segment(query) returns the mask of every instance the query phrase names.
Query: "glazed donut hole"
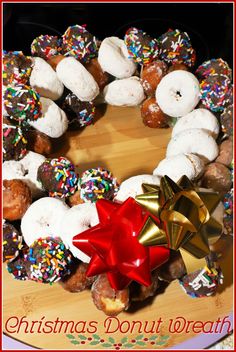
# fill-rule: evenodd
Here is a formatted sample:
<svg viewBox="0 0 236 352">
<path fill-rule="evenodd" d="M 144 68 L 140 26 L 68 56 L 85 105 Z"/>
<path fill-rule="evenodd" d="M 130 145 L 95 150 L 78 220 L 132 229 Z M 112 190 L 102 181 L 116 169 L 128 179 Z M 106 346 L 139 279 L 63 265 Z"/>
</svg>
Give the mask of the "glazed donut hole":
<svg viewBox="0 0 236 352">
<path fill-rule="evenodd" d="M 96 277 L 87 277 L 86 274 L 88 264 L 82 262 L 78 262 L 73 265 L 73 267 L 71 273 L 63 278 L 60 282 L 60 283 L 65 290 L 71 292 L 75 293 L 83 291 L 87 289 L 90 289 L 93 283 L 96 279 Z"/>
<path fill-rule="evenodd" d="M 95 305 L 98 309 L 103 311 L 106 315 L 111 316 L 115 316 L 124 311 L 128 309 L 130 303 L 129 300 L 129 287 L 122 290 L 116 290 L 111 287 L 106 274 L 100 274 L 94 282 L 91 289 L 91 293 L 93 301 Z"/>
<path fill-rule="evenodd" d="M 169 126 L 169 116 L 163 113 L 156 101 L 155 97 L 150 97 L 143 101 L 143 102 L 141 106 L 141 116 L 143 120 L 144 125 L 153 128 L 168 128 Z"/>
<path fill-rule="evenodd" d="M 53 146 L 52 139 L 48 136 L 42 132 L 39 131 L 35 129 L 31 129 L 27 131 L 26 130 L 26 134 L 28 141 L 29 139 L 28 149 L 36 153 L 41 154 L 46 156 L 50 155 L 53 151 Z"/>
<path fill-rule="evenodd" d="M 180 70 L 189 71 L 189 67 L 187 67 L 187 66 L 183 64 L 177 64 L 179 63 L 171 65 L 170 65 L 168 69 L 168 73 L 172 72 L 176 70 Z"/>
<path fill-rule="evenodd" d="M 15 179 L 11 180 L 3 180 L 3 218 L 4 218 L 10 221 L 18 220 L 22 219 L 22 218 L 32 202 L 32 198 L 31 191 L 28 185 L 24 182 L 20 180 Z"/>
<path fill-rule="evenodd" d="M 56 70 L 56 68 L 60 61 L 62 61 L 65 57 L 62 55 L 57 55 L 50 57 L 47 61 L 50 66 L 54 69 L 55 72 Z"/>
</svg>

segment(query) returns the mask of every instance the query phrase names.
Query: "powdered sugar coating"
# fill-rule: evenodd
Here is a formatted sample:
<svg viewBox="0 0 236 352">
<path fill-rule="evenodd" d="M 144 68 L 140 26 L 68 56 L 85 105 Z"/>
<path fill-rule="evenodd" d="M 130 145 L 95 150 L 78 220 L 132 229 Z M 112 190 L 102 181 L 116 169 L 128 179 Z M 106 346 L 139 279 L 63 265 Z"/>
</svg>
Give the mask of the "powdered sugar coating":
<svg viewBox="0 0 236 352">
<path fill-rule="evenodd" d="M 47 159 L 43 155 L 29 151 L 24 158 L 18 161 L 11 160 L 3 162 L 2 171 L 2 177 L 7 180 L 18 179 L 22 180 L 27 183 L 31 190 L 32 196 L 34 198 L 41 196 L 43 192 L 42 185 L 38 182 L 37 177 L 37 173 L 38 167 Z"/>
<path fill-rule="evenodd" d="M 21 229 L 23 237 L 27 245 L 29 246 L 36 240 L 41 237 L 45 237 L 49 236 L 54 237 L 60 237 L 62 231 L 61 226 L 61 220 L 65 215 L 66 212 L 69 207 L 62 201 L 58 199 L 49 197 L 44 197 L 32 203 L 24 215 L 21 222 Z"/>
<path fill-rule="evenodd" d="M 135 198 L 137 194 L 142 194 L 143 192 L 142 185 L 143 183 L 154 184 L 159 186 L 160 184 L 160 177 L 155 175 L 143 174 L 144 175 L 139 175 L 131 177 L 125 180 L 121 183 L 120 188 L 114 200 L 117 202 L 123 202 L 130 197 Z"/>
<path fill-rule="evenodd" d="M 144 92 L 139 77 L 131 77 L 123 79 L 114 81 L 108 85 L 104 89 L 104 97 L 106 102 L 111 105 L 120 106 L 136 106 L 140 104 L 145 98 Z"/>
<path fill-rule="evenodd" d="M 44 133 L 50 137 L 54 138 L 58 138 L 64 134 L 68 127 L 68 120 L 65 113 L 62 109 L 60 109 L 58 105 L 51 100 L 50 99 L 41 97 L 40 99 L 42 106 L 42 117 L 35 121 L 30 122 L 29 124 L 36 129 Z"/>
<path fill-rule="evenodd" d="M 78 234 L 88 229 L 93 226 L 97 225 L 99 222 L 98 216 L 95 204 L 91 203 L 84 203 L 74 206 L 67 210 L 61 224 L 62 230 L 61 237 L 63 241 L 69 248 L 73 255 L 80 260 L 87 263 L 91 260 L 89 257 L 76 247 L 73 244 L 73 237 Z"/>
<path fill-rule="evenodd" d="M 33 67 L 30 78 L 30 84 L 40 95 L 42 97 L 48 98 L 52 100 L 58 100 L 62 95 L 64 90 L 64 86 L 62 82 L 58 79 L 57 75 L 50 65 L 43 59 L 39 57 L 35 57 L 33 60 Z"/>
<path fill-rule="evenodd" d="M 172 131 L 172 137 L 184 130 L 194 128 L 200 128 L 205 130 L 208 132 L 216 139 L 219 133 L 219 124 L 217 119 L 213 113 L 206 109 L 196 109 L 191 112 L 177 120 L 177 122 L 174 127 Z"/>
<path fill-rule="evenodd" d="M 204 161 L 209 162 L 214 160 L 218 155 L 219 151 L 218 146 L 214 138 L 208 132 L 201 129 L 194 128 L 196 129 L 188 129 L 181 132 L 175 135 L 170 141 L 167 147 L 166 155 L 167 157 L 174 156 L 178 154 L 187 153 L 191 153 L 195 154 L 200 157 L 202 157 Z"/>
<path fill-rule="evenodd" d="M 64 85 L 76 95 L 80 100 L 85 101 L 92 101 L 99 93 L 99 88 L 96 82 L 93 77 L 79 61 L 72 57 L 66 57 L 57 64 L 56 70 L 58 78 L 62 81 Z"/>
<path fill-rule="evenodd" d="M 131 77 L 134 73 L 136 69 L 136 65 L 130 58 L 129 60 L 129 55 L 126 47 L 124 41 L 116 37 L 108 37 L 103 40 L 100 46 L 98 53 L 98 61 L 102 69 L 106 72 L 110 74 L 119 79 Z"/>
<path fill-rule="evenodd" d="M 203 172 L 204 168 L 204 162 L 200 158 L 193 154 L 178 154 L 161 160 L 157 167 L 154 169 L 153 174 L 161 177 L 166 175 L 170 177 L 173 181 L 177 182 L 184 174 L 191 180 L 197 179 L 202 172 Z"/>
</svg>

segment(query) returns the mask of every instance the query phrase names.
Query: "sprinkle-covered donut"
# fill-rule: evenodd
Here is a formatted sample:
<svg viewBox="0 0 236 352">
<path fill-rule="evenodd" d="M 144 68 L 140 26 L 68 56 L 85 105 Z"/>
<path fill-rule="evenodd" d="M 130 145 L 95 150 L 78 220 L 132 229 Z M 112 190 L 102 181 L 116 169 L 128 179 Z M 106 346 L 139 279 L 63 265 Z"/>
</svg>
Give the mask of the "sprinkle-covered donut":
<svg viewBox="0 0 236 352">
<path fill-rule="evenodd" d="M 3 239 L 2 243 L 3 247 L 3 262 L 7 261 L 11 261 L 15 259 L 18 255 L 22 247 L 22 237 L 19 232 L 12 224 L 5 222 L 3 225 Z"/>
<path fill-rule="evenodd" d="M 38 118 L 42 116 L 41 107 L 40 97 L 38 93 L 33 89 L 29 86 L 23 85 L 16 85 L 13 87 L 8 86 L 4 94 L 4 105 L 7 112 L 11 119 L 13 119 L 21 123 L 26 123 L 37 120 Z"/>
<path fill-rule="evenodd" d="M 207 297 L 213 295 L 216 291 L 218 286 L 223 283 L 223 274 L 220 267 L 213 261 L 214 254 L 212 253 L 206 257 L 206 265 L 205 267 L 191 273 L 184 275 L 179 281 L 180 285 L 187 294 L 193 298 Z"/>
<path fill-rule="evenodd" d="M 17 257 L 16 259 L 12 261 L 7 263 L 7 269 L 10 274 L 15 278 L 13 279 L 24 281 L 29 279 L 28 275 L 29 271 L 30 264 L 27 259 L 26 259 L 23 257 Z"/>
<path fill-rule="evenodd" d="M 232 95 L 232 85 L 230 80 L 227 76 L 219 74 L 214 74 L 207 77 L 200 82 L 200 90 L 201 102 L 205 105 L 207 109 L 209 109 L 214 112 L 223 112 L 225 107 L 230 103 Z"/>
<path fill-rule="evenodd" d="M 196 77 L 192 73 L 185 71 L 181 70 L 177 70 L 170 73 L 164 76 L 158 85 L 156 91 L 156 99 L 158 104 L 164 113 L 170 116 L 175 117 L 180 117 L 185 115 L 194 109 L 198 103 L 200 99 L 200 92 L 199 83 Z"/>
<path fill-rule="evenodd" d="M 6 52 L 8 51 L 3 51 L 3 71 L 2 76 L 3 80 L 3 84 L 7 86 L 7 85 L 22 84 L 27 84 L 30 76 L 33 63 L 31 58 L 27 56 L 24 55 L 23 52 L 19 51 L 14 51 Z"/>
<path fill-rule="evenodd" d="M 10 160 L 17 160 L 21 159 L 26 155 L 27 151 L 26 147 L 27 145 L 27 140 L 24 135 L 21 128 L 18 126 L 3 124 L 3 161 Z"/>
<path fill-rule="evenodd" d="M 61 48 L 62 40 L 56 36 L 48 35 L 40 35 L 34 39 L 31 45 L 31 52 L 33 56 L 37 56 L 42 58 L 46 60 L 53 56 L 57 55 L 61 52 Z"/>
<path fill-rule="evenodd" d="M 38 169 L 38 173 L 37 176 L 43 187 L 48 192 L 51 197 L 58 197 L 63 198 L 71 196 L 77 190 L 78 184 L 78 175 L 75 171 L 74 165 L 67 159 L 63 157 L 51 159 L 46 159 Z"/>
<path fill-rule="evenodd" d="M 227 134 L 228 136 L 232 136 L 233 134 L 233 105 L 228 105 L 223 111 L 223 112 L 220 117 L 220 120 L 223 132 Z"/>
<path fill-rule="evenodd" d="M 126 46 L 129 54 L 129 57 L 134 60 L 134 62 L 144 65 L 148 64 L 156 58 L 157 58 L 159 50 L 158 49 L 158 45 L 157 40 L 152 38 L 144 32 L 134 27 L 128 29 L 125 35 L 124 40 Z"/>
<path fill-rule="evenodd" d="M 5 107 L 4 102 L 4 97 L 7 87 L 8 86 L 2 85 L 2 112 L 3 118 L 5 117 L 9 117 L 9 115 Z M 4 122 L 6 123 L 8 121 L 6 118 Z"/>
<path fill-rule="evenodd" d="M 62 37 L 63 41 L 62 48 L 65 56 L 72 56 L 82 62 L 88 62 L 89 60 L 97 55 L 97 43 L 96 38 L 85 29 L 85 27 L 79 25 L 75 25 L 67 28 L 65 32 Z"/>
<path fill-rule="evenodd" d="M 67 115 L 69 122 L 69 127 L 73 129 L 75 129 L 83 127 L 90 125 L 93 121 L 95 116 L 95 107 L 93 103 L 94 102 L 86 102 L 79 100 L 75 94 L 71 93 L 69 93 L 65 98 L 62 108 L 67 114 Z"/>
<path fill-rule="evenodd" d="M 229 191 L 231 192 L 226 193 L 223 199 L 224 211 L 223 223 L 224 225 L 224 233 L 232 235 L 233 233 L 233 190 Z"/>
<path fill-rule="evenodd" d="M 203 79 L 211 75 L 220 74 L 227 76 L 230 79 L 232 79 L 232 71 L 227 62 L 220 58 L 216 59 L 213 59 L 203 62 L 197 69 L 195 73 L 196 75 L 199 79 Z"/>
<path fill-rule="evenodd" d="M 176 29 L 174 31 L 170 30 L 162 35 L 158 38 L 158 42 L 160 54 L 160 58 L 168 63 L 174 64 L 178 64 L 182 63 L 190 67 L 195 64 L 196 56 L 195 51 L 192 46 L 190 39 L 187 33 Z"/>
<path fill-rule="evenodd" d="M 112 200 L 118 192 L 119 187 L 116 178 L 114 178 L 111 172 L 105 169 L 99 167 L 97 168 L 89 169 L 83 172 L 81 176 L 79 184 L 81 189 L 81 198 L 86 202 L 95 202 L 99 199 L 105 199 Z"/>
<path fill-rule="evenodd" d="M 69 267 L 72 261 L 72 257 L 70 252 L 60 238 L 54 237 L 47 237 L 45 238 L 40 238 L 33 243 L 29 248 L 26 258 L 30 265 L 29 264 L 28 278 L 31 280 L 43 283 L 51 283 L 56 282 L 71 272 Z"/>
</svg>

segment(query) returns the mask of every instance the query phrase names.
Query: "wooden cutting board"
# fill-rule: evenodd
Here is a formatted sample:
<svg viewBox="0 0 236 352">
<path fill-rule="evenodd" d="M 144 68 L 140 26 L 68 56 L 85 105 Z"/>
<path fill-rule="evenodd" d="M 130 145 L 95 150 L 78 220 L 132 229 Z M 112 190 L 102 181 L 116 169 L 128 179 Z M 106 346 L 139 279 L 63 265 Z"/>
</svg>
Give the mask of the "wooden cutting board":
<svg viewBox="0 0 236 352">
<path fill-rule="evenodd" d="M 148 300 L 142 304 L 136 303 L 126 312 L 121 314 L 115 319 L 108 321 L 106 316 L 94 306 L 89 291 L 78 293 L 70 293 L 64 290 L 58 283 L 51 286 L 32 282 L 21 282 L 13 279 L 7 272 L 4 264 L 3 273 L 3 331 L 11 337 L 38 348 L 71 349 L 156 349 L 173 347 L 200 334 L 191 328 L 186 332 L 186 325 L 181 333 L 174 333 L 169 331 L 169 325 L 171 318 L 175 321 L 177 317 L 182 317 L 182 321 L 216 321 L 229 315 L 232 310 L 233 301 L 232 272 L 232 237 L 228 236 L 224 240 L 225 253 L 221 260 L 221 264 L 225 278 L 224 283 L 214 297 L 194 299 L 186 295 L 176 281 L 166 287 L 153 299 Z M 68 132 L 58 143 L 57 156 L 62 155 L 66 156 L 78 166 L 80 172 L 87 168 L 101 166 L 110 169 L 120 182 L 130 176 L 147 173 L 151 173 L 161 159 L 165 158 L 165 150 L 171 135 L 171 129 L 151 129 L 142 125 L 139 108 L 120 108 L 108 106 L 103 116 L 98 119 L 94 125 L 88 127 L 80 132 Z M 57 317 L 60 322 L 53 332 L 47 333 L 50 329 L 43 332 L 36 332 L 48 321 L 56 322 Z M 57 332 L 62 321 L 70 321 L 66 330 L 66 325 L 62 325 L 61 332 Z M 23 316 L 25 321 L 17 333 L 19 322 Z M 153 323 L 158 332 L 148 333 Z M 24 331 L 28 323 L 28 330 L 32 328 L 32 333 Z M 68 331 L 76 325 L 77 332 Z M 112 330 L 117 332 L 107 333 Z M 32 321 L 36 322 L 32 327 Z"/>
</svg>

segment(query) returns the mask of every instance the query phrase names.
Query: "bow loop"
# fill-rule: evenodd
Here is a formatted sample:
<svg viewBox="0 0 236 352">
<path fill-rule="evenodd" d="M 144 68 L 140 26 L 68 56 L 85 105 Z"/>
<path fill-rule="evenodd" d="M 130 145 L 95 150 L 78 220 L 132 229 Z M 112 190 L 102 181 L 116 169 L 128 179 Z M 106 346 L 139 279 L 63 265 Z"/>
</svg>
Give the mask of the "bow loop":
<svg viewBox="0 0 236 352">
<path fill-rule="evenodd" d="M 169 248 L 175 250 L 179 250 L 183 249 L 189 253 L 194 257 L 199 259 L 207 256 L 210 252 L 210 245 L 216 242 L 222 234 L 222 226 L 216 220 L 211 217 L 213 211 L 221 200 L 217 192 L 205 192 L 196 190 L 190 180 L 184 175 L 177 184 L 167 176 L 161 177 L 160 187 L 143 185 L 144 194 L 136 196 L 136 201 L 154 215 L 159 217 L 161 223 L 157 225 L 149 219 L 144 226 L 139 236 L 139 240 L 143 245 L 148 246 L 167 243 Z"/>
</svg>

